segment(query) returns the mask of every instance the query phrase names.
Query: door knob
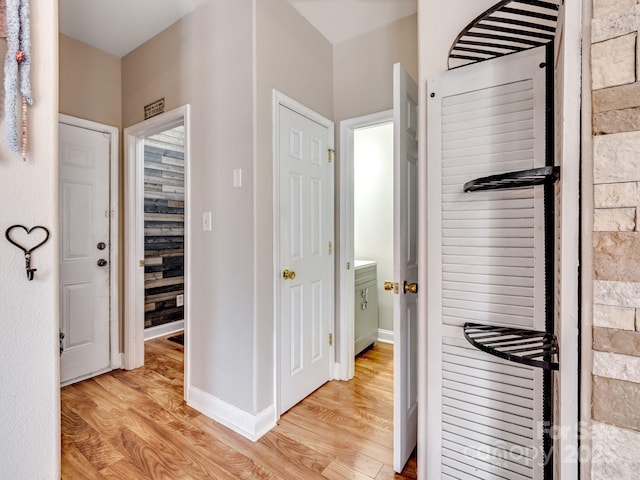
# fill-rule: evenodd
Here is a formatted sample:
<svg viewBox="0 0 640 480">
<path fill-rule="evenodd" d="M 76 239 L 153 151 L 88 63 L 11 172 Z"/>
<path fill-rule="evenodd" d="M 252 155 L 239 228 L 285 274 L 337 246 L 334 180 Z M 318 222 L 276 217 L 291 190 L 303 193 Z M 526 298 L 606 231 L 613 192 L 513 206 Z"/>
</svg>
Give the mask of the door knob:
<svg viewBox="0 0 640 480">
<path fill-rule="evenodd" d="M 384 284 L 384 290 L 389 291 L 393 291 L 394 287 L 394 283 L 391 281 L 385 281 Z"/>
<path fill-rule="evenodd" d="M 418 284 L 416 283 L 407 283 L 405 280 L 403 290 L 404 288 L 404 293 L 410 293 L 417 294 L 418 292 Z"/>
<path fill-rule="evenodd" d="M 108 264 L 107 260 L 103 259 L 99 259 L 97 262 L 97 265 L 100 267 L 104 267 Z"/>
<path fill-rule="evenodd" d="M 296 274 L 294 271 L 290 271 L 287 269 L 285 269 L 282 274 L 283 279 L 286 280 L 293 280 L 296 278 Z"/>
</svg>

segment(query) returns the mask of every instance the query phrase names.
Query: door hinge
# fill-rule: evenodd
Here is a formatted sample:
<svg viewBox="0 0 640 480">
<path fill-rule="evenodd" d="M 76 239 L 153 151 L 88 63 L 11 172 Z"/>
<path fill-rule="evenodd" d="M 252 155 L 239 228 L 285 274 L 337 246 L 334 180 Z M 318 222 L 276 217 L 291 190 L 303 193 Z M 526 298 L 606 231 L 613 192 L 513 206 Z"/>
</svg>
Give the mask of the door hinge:
<svg viewBox="0 0 640 480">
<path fill-rule="evenodd" d="M 335 150 L 333 149 L 328 149 L 328 163 L 332 163 L 334 159 L 335 154 Z"/>
<path fill-rule="evenodd" d="M 328 254 L 331 255 L 333 254 L 333 244 L 330 240 L 328 243 Z"/>
<path fill-rule="evenodd" d="M 331 333 L 329 333 L 329 346 L 333 346 L 333 334 Z"/>
<path fill-rule="evenodd" d="M 348 262 L 346 264 L 346 270 L 350 270 L 351 268 L 351 264 L 352 263 Z"/>
</svg>

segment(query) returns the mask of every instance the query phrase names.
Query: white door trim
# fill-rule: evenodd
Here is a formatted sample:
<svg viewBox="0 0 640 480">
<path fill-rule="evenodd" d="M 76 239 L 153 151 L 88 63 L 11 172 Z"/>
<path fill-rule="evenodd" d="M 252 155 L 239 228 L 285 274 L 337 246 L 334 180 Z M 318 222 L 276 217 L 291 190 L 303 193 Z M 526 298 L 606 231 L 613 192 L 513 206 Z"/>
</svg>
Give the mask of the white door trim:
<svg viewBox="0 0 640 480">
<path fill-rule="evenodd" d="M 122 355 L 120 351 L 119 278 L 120 274 L 119 265 L 119 157 L 119 128 L 63 114 L 58 114 L 59 123 L 109 134 L 110 138 L 110 184 L 109 188 L 110 216 L 110 250 L 109 254 L 110 282 L 109 288 L 110 292 L 110 369 L 122 368 Z"/>
<path fill-rule="evenodd" d="M 144 191 L 144 164 L 143 141 L 145 137 L 171 128 L 176 125 L 183 124 L 185 132 L 185 246 L 184 286 L 185 296 L 184 324 L 185 328 L 185 356 L 184 363 L 185 387 L 190 384 L 189 332 L 190 279 L 191 265 L 190 231 L 191 221 L 189 209 L 190 203 L 190 136 L 189 119 L 190 105 L 185 105 L 124 129 L 125 201 L 125 276 L 124 329 L 125 335 L 123 360 L 125 369 L 133 369 L 144 365 L 144 323 L 142 319 L 144 314 L 144 271 L 139 262 L 144 259 L 143 199 Z M 184 388 L 185 396 L 188 389 Z"/>
<path fill-rule="evenodd" d="M 279 126 L 280 120 L 279 107 L 283 106 L 315 122 L 329 130 L 329 148 L 334 149 L 334 123 L 330 120 L 317 113 L 295 100 L 273 88 L 272 98 L 273 120 L 272 155 L 273 159 L 273 246 L 274 255 L 273 260 L 274 295 L 273 299 L 274 317 L 274 402 L 275 408 L 274 412 L 275 420 L 278 420 L 281 407 L 280 396 L 280 358 L 281 353 L 280 330 L 280 308 L 279 304 L 281 292 L 280 283 L 280 242 L 279 193 L 280 189 L 279 174 Z M 332 177 L 331 186 L 331 209 L 333 212 L 335 195 L 334 188 L 334 180 Z M 335 301 L 331 305 L 330 318 L 335 319 Z M 330 324 L 330 333 L 335 334 L 335 320 Z M 332 346 L 329 355 L 335 357 L 335 346 Z M 335 378 L 333 365 L 331 365 L 330 378 Z M 335 299 L 335 292 L 332 297 Z"/>
<path fill-rule="evenodd" d="M 354 324 L 354 179 L 354 131 L 358 129 L 393 122 L 393 109 L 346 120 L 340 122 L 340 205 L 338 222 L 340 230 L 339 247 L 339 260 L 337 264 L 337 273 L 339 289 L 338 325 L 339 339 L 339 361 L 335 364 L 334 378 L 347 381 L 353 378 L 355 362 L 354 355 L 354 343 L 355 339 Z"/>
<path fill-rule="evenodd" d="M 561 297 L 555 317 L 561 319 L 558 323 L 558 336 L 560 356 L 559 384 L 556 402 L 558 407 L 556 449 L 556 459 L 558 478 L 565 480 L 577 480 L 580 476 L 581 462 L 590 470 L 591 458 L 581 458 L 586 444 L 590 448 L 589 438 L 580 422 L 580 397 L 581 353 L 590 359 L 590 351 L 580 352 L 579 346 L 580 334 L 580 247 L 580 221 L 581 202 L 580 193 L 582 132 L 580 128 L 582 116 L 582 2 L 565 2 L 561 7 L 559 21 L 563 22 L 562 34 L 564 38 L 562 44 L 564 61 L 562 79 L 562 86 L 556 84 L 556 90 L 563 93 L 562 104 L 555 107 L 561 109 L 562 132 L 555 131 L 556 140 L 561 134 L 561 168 L 560 189 L 562 196 L 560 210 L 561 226 L 559 278 Z M 591 326 L 586 318 L 581 329 L 590 340 Z M 582 301 L 588 303 L 592 300 L 583 292 Z M 584 251 L 589 250 L 591 243 L 583 242 Z M 584 376 L 591 380 L 591 371 L 584 371 Z M 560 153 L 556 150 L 556 161 Z"/>
</svg>

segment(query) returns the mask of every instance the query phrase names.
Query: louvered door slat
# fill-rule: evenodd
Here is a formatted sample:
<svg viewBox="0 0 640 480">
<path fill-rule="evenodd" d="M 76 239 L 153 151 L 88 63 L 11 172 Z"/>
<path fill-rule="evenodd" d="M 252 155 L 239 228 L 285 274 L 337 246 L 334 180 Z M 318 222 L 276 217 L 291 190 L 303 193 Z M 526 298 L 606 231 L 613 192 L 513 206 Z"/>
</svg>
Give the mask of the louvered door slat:
<svg viewBox="0 0 640 480">
<path fill-rule="evenodd" d="M 503 431 L 511 432 L 521 437 L 531 438 L 533 429 L 521 426 L 495 418 L 491 418 L 491 424 L 497 429 Z M 445 404 L 443 407 L 443 415 L 455 416 L 457 415 L 464 414 L 466 418 L 475 423 L 481 423 L 487 421 L 486 416 L 482 413 L 472 411 L 468 411 L 468 409 L 460 410 L 454 407 L 451 407 Z M 446 432 L 443 432 L 443 438 L 446 437 Z"/>
<path fill-rule="evenodd" d="M 443 448 L 443 464 L 459 470 L 471 475 L 476 475 L 472 478 L 483 480 L 528 480 L 531 476 L 525 476 L 507 469 L 509 465 L 505 462 L 499 459 L 492 458 L 480 452 L 475 453 L 471 449 L 463 448 L 462 449 L 466 454 L 459 453 L 461 448 L 452 449 L 447 449 Z"/>
<path fill-rule="evenodd" d="M 485 460 L 500 462 L 509 470 L 522 475 L 530 475 L 534 463 L 532 459 L 521 454 L 522 453 L 514 454 L 507 450 L 496 448 L 489 448 L 485 445 L 466 438 L 457 436 L 450 434 L 443 435 L 443 448 L 450 450 L 456 450 L 461 447 L 468 448 L 473 456 L 482 456 Z"/>
</svg>

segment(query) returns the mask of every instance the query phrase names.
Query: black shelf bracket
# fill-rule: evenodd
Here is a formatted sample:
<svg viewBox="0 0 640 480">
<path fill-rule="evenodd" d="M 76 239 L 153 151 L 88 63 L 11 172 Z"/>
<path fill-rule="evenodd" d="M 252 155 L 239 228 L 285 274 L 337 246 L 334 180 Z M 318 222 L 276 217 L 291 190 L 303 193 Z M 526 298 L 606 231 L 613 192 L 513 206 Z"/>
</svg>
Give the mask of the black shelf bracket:
<svg viewBox="0 0 640 480">
<path fill-rule="evenodd" d="M 465 192 L 513 189 L 553 183 L 559 179 L 560 175 L 560 167 L 554 166 L 548 166 L 540 168 L 511 172 L 479 178 L 465 183 L 463 188 Z"/>
<path fill-rule="evenodd" d="M 558 354 L 558 346 L 556 336 L 546 332 L 508 327 L 504 327 L 471 323 L 464 323 L 464 336 L 473 346 L 491 355 L 513 362 L 547 370 L 559 370 L 559 363 L 553 360 Z"/>
</svg>

